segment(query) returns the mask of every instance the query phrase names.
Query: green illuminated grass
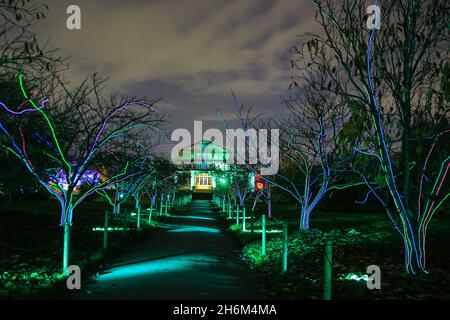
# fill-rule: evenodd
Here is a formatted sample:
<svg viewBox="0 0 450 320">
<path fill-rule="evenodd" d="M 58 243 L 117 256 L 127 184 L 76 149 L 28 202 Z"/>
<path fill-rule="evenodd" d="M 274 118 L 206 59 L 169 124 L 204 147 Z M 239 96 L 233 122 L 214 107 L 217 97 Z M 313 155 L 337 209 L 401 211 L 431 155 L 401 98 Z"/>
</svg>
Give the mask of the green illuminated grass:
<svg viewBox="0 0 450 320">
<path fill-rule="evenodd" d="M 19 202 L 0 204 L 0 299 L 16 299 L 53 297 L 67 294 L 65 283 L 60 277 L 62 242 L 62 232 L 58 226 L 59 218 L 58 205 L 52 200 L 26 200 Z M 70 263 L 78 265 L 83 269 L 83 279 L 88 278 L 89 274 L 97 272 L 101 265 L 126 249 L 128 245 L 140 241 L 152 233 L 147 231 L 150 226 L 143 223 L 141 233 L 134 230 L 136 226 L 136 218 L 129 215 L 113 216 L 109 219 L 110 228 L 122 228 L 132 231 L 116 231 L 109 234 L 111 249 L 105 256 L 102 248 L 103 232 L 92 232 L 94 226 L 102 227 L 104 220 L 104 210 L 109 207 L 105 202 L 97 201 L 88 201 L 80 206 L 72 231 L 71 258 Z M 129 212 L 134 208 L 131 202 L 123 207 L 124 212 Z"/>
</svg>

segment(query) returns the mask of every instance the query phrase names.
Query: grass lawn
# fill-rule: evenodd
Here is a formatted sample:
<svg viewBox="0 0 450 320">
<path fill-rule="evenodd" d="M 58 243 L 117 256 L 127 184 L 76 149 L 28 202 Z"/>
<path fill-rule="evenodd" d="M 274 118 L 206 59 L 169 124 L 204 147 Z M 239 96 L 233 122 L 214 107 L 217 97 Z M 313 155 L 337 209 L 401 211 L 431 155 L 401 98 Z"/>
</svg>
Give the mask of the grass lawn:
<svg viewBox="0 0 450 320">
<path fill-rule="evenodd" d="M 333 299 L 450 299 L 448 285 L 450 278 L 446 271 L 450 265 L 449 246 L 450 219 L 448 215 L 438 214 L 430 224 L 427 245 L 427 262 L 430 274 L 413 277 L 404 273 L 403 260 L 403 245 L 399 235 L 395 232 L 387 217 L 381 212 L 338 212 L 316 211 L 311 218 L 311 231 L 298 231 L 298 211 L 293 204 L 273 204 L 273 218 L 267 220 L 267 230 L 280 230 L 283 223 L 288 223 L 289 241 L 288 272 L 281 274 L 281 233 L 267 233 L 267 255 L 261 256 L 261 233 L 242 232 L 233 226 L 235 219 L 227 220 L 230 228 L 242 242 L 242 248 L 238 257 L 253 271 L 255 276 L 262 285 L 268 298 L 283 299 L 321 299 L 323 284 L 323 251 L 325 239 L 333 240 Z M 59 225 L 58 202 L 32 200 L 13 203 L 0 202 L 0 299 L 47 298 L 63 297 L 68 292 L 60 275 L 61 266 L 63 233 Z M 133 203 L 122 205 L 122 215 L 110 218 L 110 227 L 122 227 L 131 230 L 109 232 L 110 251 L 103 253 L 103 232 L 93 232 L 93 227 L 103 227 L 105 209 L 112 210 L 104 201 L 87 201 L 76 210 L 71 234 L 70 263 L 81 266 L 83 280 L 87 279 L 131 245 L 150 237 L 155 232 L 147 232 L 155 226 L 144 223 L 147 218 L 143 215 L 141 232 L 136 230 L 136 217 L 129 214 L 133 211 Z M 345 280 L 345 275 L 363 276 L 368 265 L 378 265 L 381 269 L 381 290 L 368 290 L 365 281 Z M 258 214 L 254 223 L 254 229 L 261 229 L 260 217 Z M 251 220 L 247 219 L 247 230 L 251 227 Z M 263 212 L 264 207 L 258 207 L 255 212 Z M 247 208 L 247 217 L 251 215 L 251 208 Z"/>
<path fill-rule="evenodd" d="M 62 229 L 59 225 L 59 204 L 50 200 L 12 202 L 0 202 L 0 299 L 35 298 L 57 297 L 67 291 L 65 284 L 61 276 L 63 234 Z M 102 264 L 110 260 L 134 242 L 142 241 L 152 233 L 147 230 L 154 227 L 145 223 L 147 215 L 143 215 L 141 225 L 141 231 L 136 231 L 136 218 L 129 214 L 134 206 L 131 202 L 122 207 L 122 215 L 109 218 L 109 227 L 123 227 L 131 230 L 109 232 L 109 250 L 105 253 L 103 249 L 103 232 L 94 232 L 93 227 L 104 227 L 104 210 L 112 210 L 108 204 L 99 200 L 94 201 L 87 201 L 78 207 L 74 214 L 73 225 L 70 242 L 70 264 L 80 265 L 83 279 L 96 272 Z M 142 207 L 147 208 L 145 203 Z"/>
<path fill-rule="evenodd" d="M 328 239 L 333 241 L 333 258 L 332 299 L 450 299 L 450 291 L 448 287 L 450 276 L 447 272 L 450 266 L 449 246 L 450 219 L 448 215 L 438 214 L 430 224 L 427 242 L 427 267 L 431 273 L 426 275 L 410 276 L 404 272 L 403 242 L 400 236 L 394 229 L 387 216 L 381 212 L 334 212 L 318 211 L 311 214 L 311 231 L 299 231 L 299 214 L 294 204 L 274 204 L 272 212 L 273 218 L 267 220 L 267 230 L 281 230 L 284 223 L 288 224 L 289 241 L 288 248 L 288 272 L 281 274 L 281 233 L 267 233 L 267 253 L 263 257 L 261 253 L 261 233 L 256 233 L 252 236 L 250 232 L 242 233 L 242 226 L 236 228 L 234 219 L 228 220 L 231 229 L 244 244 L 239 256 L 245 264 L 254 271 L 255 276 L 263 286 L 268 298 L 293 299 L 321 299 L 323 295 L 324 243 Z M 345 277 L 352 275 L 360 277 L 366 274 L 366 270 L 369 265 L 378 265 L 381 270 L 381 290 L 368 290 L 364 280 L 346 280 Z M 261 229 L 260 216 L 256 214 L 254 229 Z M 247 218 L 246 229 L 250 230 L 251 220 Z M 263 213 L 265 208 L 261 207 L 254 211 Z M 247 216 L 250 216 L 251 208 L 247 208 Z"/>
</svg>

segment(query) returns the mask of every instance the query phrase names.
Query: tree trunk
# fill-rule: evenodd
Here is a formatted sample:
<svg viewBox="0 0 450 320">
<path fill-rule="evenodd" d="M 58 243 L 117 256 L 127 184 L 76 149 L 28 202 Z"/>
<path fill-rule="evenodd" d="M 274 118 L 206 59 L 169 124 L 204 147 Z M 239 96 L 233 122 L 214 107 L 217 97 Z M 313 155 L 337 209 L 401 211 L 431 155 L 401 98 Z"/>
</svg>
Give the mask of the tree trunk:
<svg viewBox="0 0 450 320">
<path fill-rule="evenodd" d="M 114 205 L 114 214 L 119 215 L 120 213 L 121 208 L 120 203 L 118 203 Z"/>
<path fill-rule="evenodd" d="M 417 228 L 413 225 L 406 221 L 406 226 L 402 229 L 405 234 L 403 237 L 404 244 L 405 262 L 405 271 L 412 274 L 426 273 L 425 266 L 425 250 L 422 250 L 421 246 L 424 246 L 425 242 L 425 236 L 422 234 L 418 235 Z"/>
<path fill-rule="evenodd" d="M 300 209 L 301 210 L 300 215 L 300 229 L 309 229 L 309 214 L 307 208 L 306 209 L 303 205 Z"/>
<path fill-rule="evenodd" d="M 166 216 L 168 215 L 168 211 L 169 199 L 170 198 L 166 197 L 165 206 L 164 215 Z"/>
<path fill-rule="evenodd" d="M 408 112 L 408 110 L 405 110 L 403 127 L 402 142 L 401 160 L 402 166 L 402 175 L 403 179 L 402 184 L 402 190 L 403 202 L 406 210 L 409 210 L 410 185 L 410 166 L 409 162 L 410 134 L 410 126 L 411 112 Z"/>
<path fill-rule="evenodd" d="M 163 214 L 162 210 L 164 201 L 164 195 L 162 194 L 161 193 L 160 202 L 159 215 L 162 216 Z"/>
<path fill-rule="evenodd" d="M 309 229 L 309 210 L 308 206 L 309 204 L 310 192 L 311 192 L 309 184 L 310 184 L 311 177 L 311 173 L 309 170 L 305 177 L 305 182 L 303 198 L 303 205 L 301 206 L 300 219 L 300 229 Z"/>
</svg>

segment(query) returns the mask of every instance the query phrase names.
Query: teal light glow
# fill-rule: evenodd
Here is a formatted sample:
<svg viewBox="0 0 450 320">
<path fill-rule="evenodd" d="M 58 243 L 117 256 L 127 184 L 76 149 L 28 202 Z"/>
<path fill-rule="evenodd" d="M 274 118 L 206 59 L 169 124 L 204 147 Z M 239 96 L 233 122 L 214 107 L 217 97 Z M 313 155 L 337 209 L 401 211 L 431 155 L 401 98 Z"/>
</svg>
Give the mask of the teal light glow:
<svg viewBox="0 0 450 320">
<path fill-rule="evenodd" d="M 213 221 L 217 220 L 215 218 L 200 216 L 181 216 L 177 215 L 175 216 L 170 216 L 173 218 L 189 219 L 200 220 L 204 220 Z"/>
<path fill-rule="evenodd" d="M 225 175 L 221 175 L 220 177 L 219 175 L 218 181 L 219 185 L 224 186 L 222 187 L 226 187 L 229 184 L 228 177 Z"/>
<path fill-rule="evenodd" d="M 211 266 L 217 264 L 218 260 L 216 257 L 197 254 L 188 254 L 184 255 L 180 255 L 172 257 L 159 258 L 148 261 L 139 262 L 127 265 L 118 266 L 111 269 L 105 273 L 97 276 L 97 281 L 105 281 L 125 279 L 147 275 L 172 272 L 187 271 L 200 268 L 206 266 Z"/>
<path fill-rule="evenodd" d="M 190 184 L 191 190 L 192 190 L 195 184 L 195 171 L 191 171 L 190 178 Z"/>
<path fill-rule="evenodd" d="M 339 280 L 356 281 L 366 281 L 366 283 L 369 279 L 369 276 L 366 274 L 361 274 L 359 275 L 355 273 L 350 273 L 346 275 L 343 274 L 339 276 Z"/>
<path fill-rule="evenodd" d="M 217 185 L 216 180 L 216 176 L 214 173 L 212 176 L 212 188 L 215 189 Z"/>
<path fill-rule="evenodd" d="M 252 172 L 250 172 L 249 175 L 249 185 L 252 191 L 255 191 L 255 174 Z"/>
<path fill-rule="evenodd" d="M 216 233 L 220 233 L 220 230 L 215 228 L 202 227 L 194 226 L 184 226 L 182 227 L 170 230 L 167 232 L 176 233 L 180 233 L 197 232 Z"/>
<path fill-rule="evenodd" d="M 284 232 L 280 229 L 274 229 L 270 230 L 266 230 L 266 233 L 280 233 Z M 255 228 L 254 233 L 262 233 L 262 229 L 256 229 Z M 242 232 L 247 233 L 251 233 L 251 230 L 239 230 Z"/>
</svg>

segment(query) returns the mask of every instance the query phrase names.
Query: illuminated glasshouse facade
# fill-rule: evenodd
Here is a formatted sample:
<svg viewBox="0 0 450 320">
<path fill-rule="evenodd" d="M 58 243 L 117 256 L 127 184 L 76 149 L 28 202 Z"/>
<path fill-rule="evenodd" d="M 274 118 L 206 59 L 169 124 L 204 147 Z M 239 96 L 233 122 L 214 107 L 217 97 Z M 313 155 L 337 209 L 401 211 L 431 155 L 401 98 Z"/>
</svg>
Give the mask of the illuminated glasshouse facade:
<svg viewBox="0 0 450 320">
<path fill-rule="evenodd" d="M 182 160 L 182 164 L 178 165 L 180 174 L 187 175 L 187 183 L 182 188 L 190 191 L 194 193 L 211 194 L 214 192 L 227 192 L 232 176 L 230 172 L 231 166 L 227 161 L 230 153 L 225 149 L 207 140 L 203 140 L 179 151 L 179 155 Z"/>
<path fill-rule="evenodd" d="M 227 162 L 230 156 L 230 152 L 208 140 L 203 140 L 181 150 L 178 156 L 182 159 L 182 163 L 178 166 L 180 175 L 185 175 L 186 184 L 180 188 L 195 194 L 201 194 L 207 197 L 213 193 L 220 194 L 228 193 L 231 187 L 236 175 L 244 175 L 248 177 L 250 185 L 255 189 L 262 189 L 261 183 L 257 176 L 238 165 L 231 164 Z"/>
</svg>

